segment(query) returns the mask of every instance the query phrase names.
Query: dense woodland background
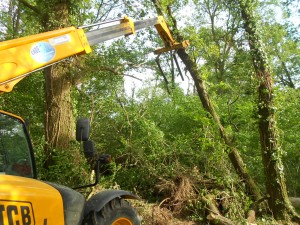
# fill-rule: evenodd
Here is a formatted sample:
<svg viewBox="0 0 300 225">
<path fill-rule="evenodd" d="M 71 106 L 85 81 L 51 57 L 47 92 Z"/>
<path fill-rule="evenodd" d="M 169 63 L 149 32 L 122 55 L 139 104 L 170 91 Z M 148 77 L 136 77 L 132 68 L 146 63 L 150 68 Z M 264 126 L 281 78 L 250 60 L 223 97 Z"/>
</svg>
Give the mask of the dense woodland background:
<svg viewBox="0 0 300 225">
<path fill-rule="evenodd" d="M 40 179 L 54 181 L 71 187 L 92 181 L 91 172 L 75 139 L 75 124 L 78 117 L 89 117 L 92 123 L 92 138 L 96 144 L 97 152 L 112 154 L 113 160 L 96 188 L 82 191 L 87 196 L 103 188 L 119 188 L 132 191 L 146 201 L 135 203 L 144 220 L 143 224 L 207 224 L 211 222 L 222 224 L 255 223 L 262 224 L 299 223 L 299 216 L 290 205 L 289 196 L 295 206 L 295 197 L 300 196 L 300 130 L 299 119 L 300 108 L 299 75 L 300 71 L 299 0 L 278 0 L 266 1 L 238 0 L 234 1 L 218 0 L 162 0 L 158 1 L 96 0 L 5 0 L 0 2 L 0 37 L 1 41 L 73 25 L 78 26 L 107 20 L 127 15 L 136 20 L 151 18 L 161 14 L 165 17 L 176 41 L 190 40 L 190 47 L 177 52 L 183 79 L 172 57 L 173 52 L 161 55 L 159 59 L 167 82 L 156 64 L 153 50 L 163 45 L 154 28 L 145 29 L 132 36 L 97 45 L 89 55 L 74 57 L 30 76 L 19 83 L 12 92 L 0 96 L 2 109 L 18 114 L 30 122 L 30 131 L 35 149 Z M 134 80 L 136 85 L 127 85 Z"/>
</svg>

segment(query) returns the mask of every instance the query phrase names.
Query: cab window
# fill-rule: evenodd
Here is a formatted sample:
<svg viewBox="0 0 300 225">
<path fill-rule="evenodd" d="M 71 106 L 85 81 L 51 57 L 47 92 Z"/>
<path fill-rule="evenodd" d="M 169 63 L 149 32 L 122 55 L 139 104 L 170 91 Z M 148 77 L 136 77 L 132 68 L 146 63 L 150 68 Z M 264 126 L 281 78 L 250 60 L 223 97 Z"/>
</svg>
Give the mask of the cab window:
<svg viewBox="0 0 300 225">
<path fill-rule="evenodd" d="M 33 169 L 30 151 L 30 148 L 26 134 L 25 124 L 19 119 L 12 116 L 0 113 L 0 174 L 15 175 L 27 177 L 33 177 Z"/>
</svg>

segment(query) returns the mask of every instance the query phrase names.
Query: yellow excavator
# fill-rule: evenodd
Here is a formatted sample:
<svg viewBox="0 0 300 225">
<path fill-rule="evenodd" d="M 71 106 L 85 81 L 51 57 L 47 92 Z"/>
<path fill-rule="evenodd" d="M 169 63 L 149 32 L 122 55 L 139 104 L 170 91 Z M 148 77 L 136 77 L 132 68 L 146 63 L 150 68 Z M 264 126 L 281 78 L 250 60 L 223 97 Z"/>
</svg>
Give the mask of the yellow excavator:
<svg viewBox="0 0 300 225">
<path fill-rule="evenodd" d="M 85 200 L 83 195 L 71 188 L 54 183 L 38 180 L 33 148 L 25 122 L 22 118 L 13 114 L 0 110 L 0 225 L 138 225 L 142 222 L 136 211 L 126 199 L 138 199 L 134 194 L 123 190 L 104 190 Z M 123 18 L 80 27 L 70 27 L 6 41 L 0 43 L 0 93 L 12 91 L 14 86 L 21 80 L 30 74 L 74 55 L 87 54 L 91 52 L 91 46 L 115 38 L 132 34 L 141 29 L 154 26 L 157 30 L 164 43 L 164 47 L 155 51 L 157 54 L 181 48 L 185 48 L 189 45 L 188 41 L 179 43 L 174 40 L 163 17 L 158 17 L 134 22 L 130 17 Z M 88 119 L 84 118 L 77 121 L 76 132 L 76 139 L 83 143 L 84 154 L 88 160 L 95 159 L 94 143 L 89 139 L 90 125 Z M 96 158 L 94 168 L 96 176 L 95 183 L 78 187 L 81 188 L 97 185 L 99 176 L 99 166 L 107 160 L 102 156 Z M 95 27 L 97 29 L 89 29 Z"/>
</svg>

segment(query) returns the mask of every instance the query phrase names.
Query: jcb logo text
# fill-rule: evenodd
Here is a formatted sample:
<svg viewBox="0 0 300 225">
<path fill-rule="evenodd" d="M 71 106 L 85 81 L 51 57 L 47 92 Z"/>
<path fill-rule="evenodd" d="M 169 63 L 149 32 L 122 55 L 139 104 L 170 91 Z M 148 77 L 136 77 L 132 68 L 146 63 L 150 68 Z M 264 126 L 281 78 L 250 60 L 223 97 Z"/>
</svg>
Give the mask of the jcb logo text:
<svg viewBox="0 0 300 225">
<path fill-rule="evenodd" d="M 33 225 L 35 224 L 32 206 L 30 202 L 8 201 L 1 201 L 0 199 L 0 225 Z"/>
</svg>

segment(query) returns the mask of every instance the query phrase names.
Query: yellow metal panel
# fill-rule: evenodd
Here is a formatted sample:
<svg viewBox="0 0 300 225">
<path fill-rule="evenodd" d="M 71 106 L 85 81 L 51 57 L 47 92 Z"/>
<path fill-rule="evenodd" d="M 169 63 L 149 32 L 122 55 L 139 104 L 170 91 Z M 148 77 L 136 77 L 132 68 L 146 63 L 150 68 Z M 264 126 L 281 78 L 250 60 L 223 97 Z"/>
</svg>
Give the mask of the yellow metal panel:
<svg viewBox="0 0 300 225">
<path fill-rule="evenodd" d="M 1 110 L 0 109 L 0 113 L 8 115 L 16 118 L 20 120 L 24 123 L 25 123 L 24 119 L 21 117 L 12 113 Z"/>
<path fill-rule="evenodd" d="M 176 42 L 173 38 L 172 34 L 171 34 L 169 29 L 163 17 L 164 16 L 158 16 L 157 19 L 157 24 L 154 25 L 157 30 L 157 31 L 162 39 L 165 45 L 165 47 L 169 47 L 176 43 Z"/>
<path fill-rule="evenodd" d="M 188 47 L 189 46 L 189 42 L 190 41 L 186 40 L 181 43 L 176 43 L 173 45 L 169 47 L 166 47 L 158 49 L 157 49 L 153 52 L 158 55 L 163 53 L 166 52 L 178 49 L 184 49 Z"/>
<path fill-rule="evenodd" d="M 64 225 L 64 214 L 62 198 L 59 192 L 54 188 L 44 183 L 37 180 L 15 176 L 4 175 L 0 174 L 0 213 L 2 213 L 2 218 L 0 217 L 3 221 L 0 221 L 0 224 L 6 225 L 13 224 L 26 224 L 37 225 L 41 224 L 54 225 Z"/>
<path fill-rule="evenodd" d="M 131 33 L 129 34 L 127 34 L 127 36 L 133 34 L 135 34 L 136 33 L 133 19 L 132 19 L 127 16 L 125 16 L 121 21 L 121 25 L 123 22 L 125 27 L 130 27 L 131 31 Z"/>
<path fill-rule="evenodd" d="M 21 79 L 23 75 L 61 60 L 73 55 L 92 52 L 89 44 L 82 29 L 76 29 L 75 26 L 54 31 L 52 31 L 30 36 L 4 42 L 0 43 L 0 91 L 8 92 L 12 90 L 13 86 Z"/>
</svg>

